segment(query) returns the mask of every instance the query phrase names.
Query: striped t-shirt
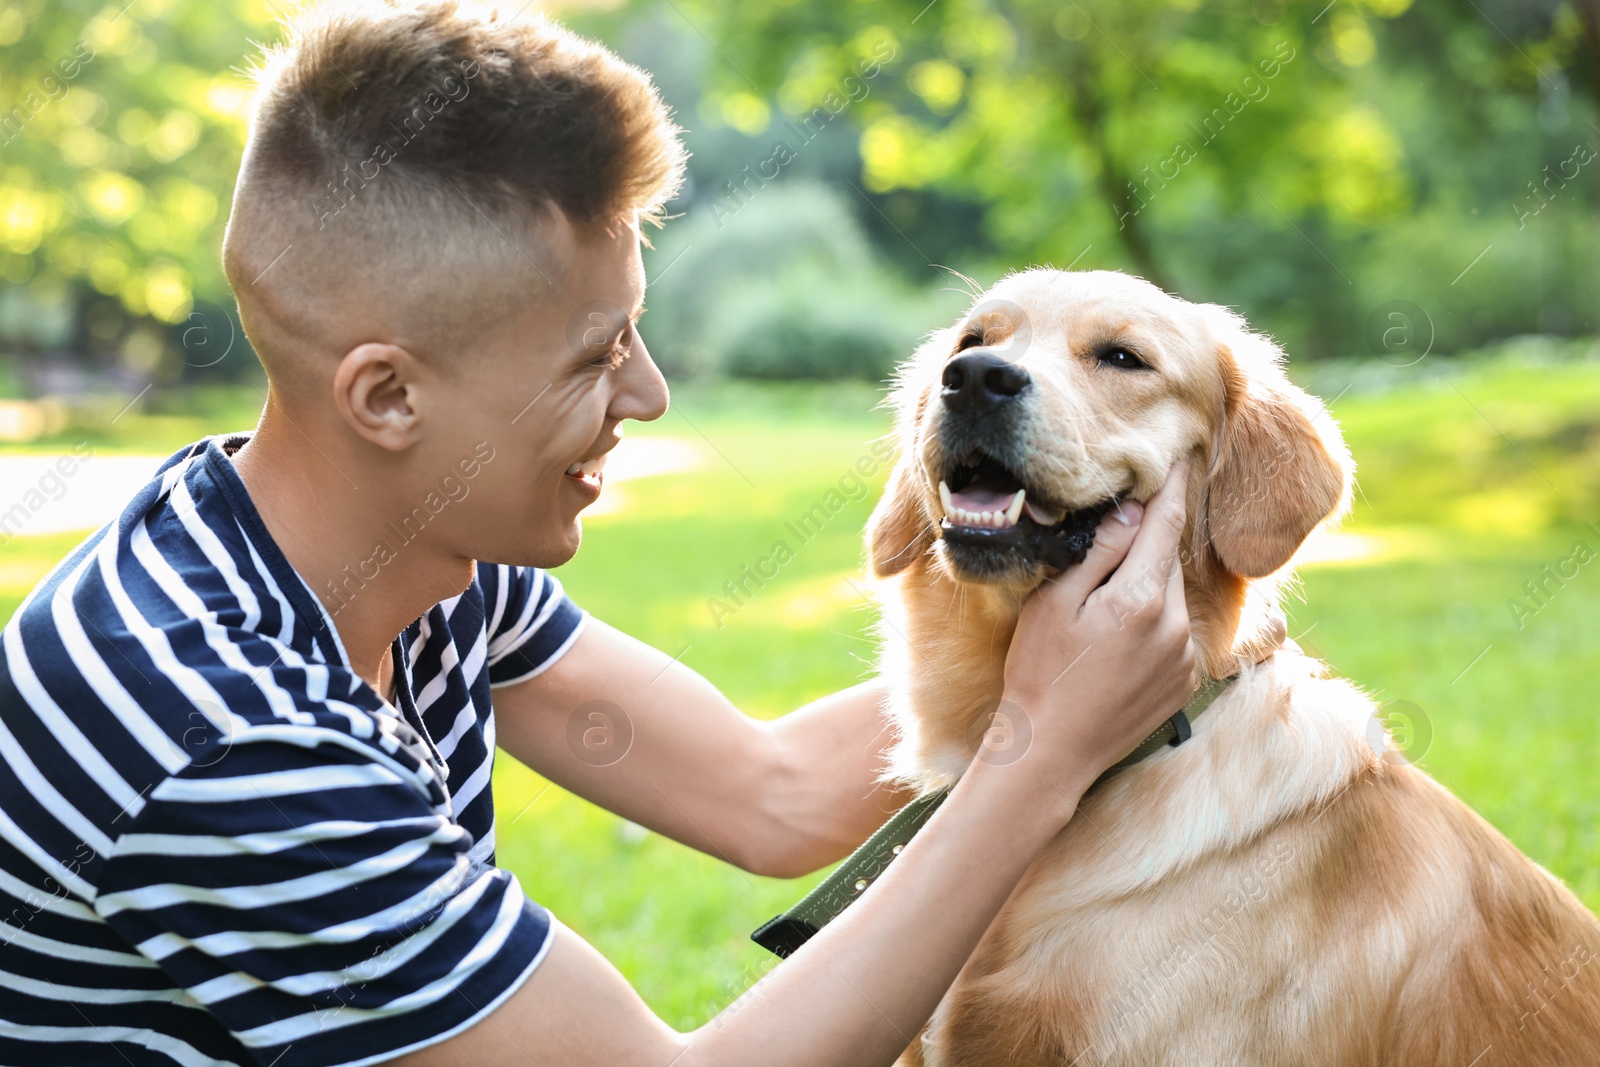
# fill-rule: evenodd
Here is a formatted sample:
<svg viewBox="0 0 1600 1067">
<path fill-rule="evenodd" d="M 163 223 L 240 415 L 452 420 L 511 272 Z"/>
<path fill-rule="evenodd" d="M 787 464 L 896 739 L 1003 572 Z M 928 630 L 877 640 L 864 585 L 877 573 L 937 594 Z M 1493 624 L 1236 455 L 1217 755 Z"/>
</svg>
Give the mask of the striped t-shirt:
<svg viewBox="0 0 1600 1067">
<path fill-rule="evenodd" d="M 490 1012 L 537 967 L 550 942 L 552 918 L 494 864 L 491 686 L 523 681 L 550 665 L 576 640 L 585 618 L 552 577 L 532 568 L 481 564 L 470 587 L 413 622 L 394 643 L 399 708 L 391 707 L 353 671 L 330 617 L 269 536 L 228 456 L 247 436 L 206 439 L 172 456 L 114 523 L 88 539 L 43 581 L 4 629 L 0 654 L 0 1065 L 351 1065 L 381 1060 L 463 1030 Z"/>
</svg>

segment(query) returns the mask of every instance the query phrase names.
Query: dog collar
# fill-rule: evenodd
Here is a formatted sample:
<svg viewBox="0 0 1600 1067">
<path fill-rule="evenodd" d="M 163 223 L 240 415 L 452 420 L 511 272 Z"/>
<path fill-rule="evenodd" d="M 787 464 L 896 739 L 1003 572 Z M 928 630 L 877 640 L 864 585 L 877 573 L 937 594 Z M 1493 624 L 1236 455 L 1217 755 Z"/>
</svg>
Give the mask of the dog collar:
<svg viewBox="0 0 1600 1067">
<path fill-rule="evenodd" d="M 784 959 L 839 915 L 875 881 L 929 819 L 950 793 L 948 788 L 911 800 L 797 904 L 764 924 L 750 936 L 753 941 Z M 1084 794 L 1091 792 L 1112 776 L 1167 746 L 1179 746 L 1191 737 L 1191 725 L 1238 675 L 1233 675 L 1204 684 L 1186 704 L 1131 752 L 1100 775 Z"/>
</svg>

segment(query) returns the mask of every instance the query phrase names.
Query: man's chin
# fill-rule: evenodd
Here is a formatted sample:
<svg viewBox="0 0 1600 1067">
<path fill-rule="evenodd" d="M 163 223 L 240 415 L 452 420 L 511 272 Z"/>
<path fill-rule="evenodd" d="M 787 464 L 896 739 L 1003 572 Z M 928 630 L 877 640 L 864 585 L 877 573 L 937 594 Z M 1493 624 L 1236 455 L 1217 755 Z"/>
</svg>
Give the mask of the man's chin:
<svg viewBox="0 0 1600 1067">
<path fill-rule="evenodd" d="M 554 569 L 571 561 L 576 555 L 581 544 L 582 532 L 581 521 L 574 518 L 569 526 L 540 539 L 534 543 L 524 543 L 496 553 L 497 559 L 486 556 L 479 557 L 482 562 L 547 569 Z"/>
<path fill-rule="evenodd" d="M 582 526 L 580 518 L 574 517 L 570 524 L 547 544 L 539 546 L 537 554 L 538 558 L 527 564 L 544 569 L 552 569 L 568 563 L 577 555 L 582 539 Z"/>
</svg>

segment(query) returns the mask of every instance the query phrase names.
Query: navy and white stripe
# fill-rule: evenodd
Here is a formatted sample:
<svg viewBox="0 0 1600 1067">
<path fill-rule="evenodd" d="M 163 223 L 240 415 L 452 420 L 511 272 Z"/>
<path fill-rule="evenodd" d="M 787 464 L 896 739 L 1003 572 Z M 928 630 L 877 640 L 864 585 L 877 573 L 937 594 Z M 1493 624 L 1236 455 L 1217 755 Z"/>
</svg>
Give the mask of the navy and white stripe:
<svg viewBox="0 0 1600 1067">
<path fill-rule="evenodd" d="M 551 919 L 494 861 L 492 686 L 524 681 L 550 665 L 577 639 L 585 618 L 552 577 L 535 569 L 481 564 L 467 591 L 432 608 L 395 640 L 400 708 L 391 708 L 354 673 L 327 614 L 273 542 L 227 456 L 247 438 L 209 438 L 172 456 L 115 523 L 83 542 L 29 597 L 0 636 L 0 1065 L 357 1064 L 376 1062 L 466 1028 L 498 1005 L 535 967 L 549 946 Z"/>
</svg>

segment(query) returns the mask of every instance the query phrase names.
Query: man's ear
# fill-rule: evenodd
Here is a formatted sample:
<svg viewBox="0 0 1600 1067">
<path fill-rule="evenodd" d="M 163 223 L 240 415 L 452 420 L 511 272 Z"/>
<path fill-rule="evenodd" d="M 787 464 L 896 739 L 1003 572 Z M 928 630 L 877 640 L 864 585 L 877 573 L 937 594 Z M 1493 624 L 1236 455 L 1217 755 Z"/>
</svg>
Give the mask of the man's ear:
<svg viewBox="0 0 1600 1067">
<path fill-rule="evenodd" d="M 1215 451 L 1206 495 L 1206 532 L 1213 551 L 1227 569 L 1246 578 L 1264 577 L 1284 566 L 1316 526 L 1347 509 L 1353 464 L 1336 423 L 1321 402 L 1291 383 L 1280 368 L 1281 353 L 1269 340 L 1240 330 L 1218 349 L 1226 396 L 1225 417 Z"/>
<path fill-rule="evenodd" d="M 899 573 L 928 551 L 936 538 L 936 528 L 921 507 L 915 479 L 914 466 L 906 455 L 902 455 L 890 475 L 883 494 L 868 521 L 867 534 L 869 561 L 874 578 L 886 578 Z"/>
<path fill-rule="evenodd" d="M 359 435 L 383 448 L 398 452 L 414 443 L 419 429 L 417 395 L 418 363 L 404 347 L 368 341 L 348 351 L 334 371 L 333 394 L 336 408 L 347 424 Z"/>
</svg>

